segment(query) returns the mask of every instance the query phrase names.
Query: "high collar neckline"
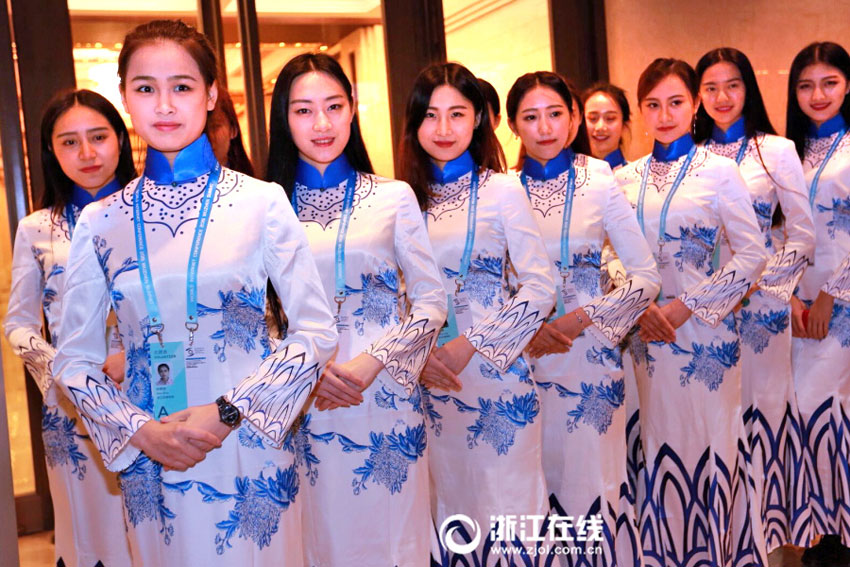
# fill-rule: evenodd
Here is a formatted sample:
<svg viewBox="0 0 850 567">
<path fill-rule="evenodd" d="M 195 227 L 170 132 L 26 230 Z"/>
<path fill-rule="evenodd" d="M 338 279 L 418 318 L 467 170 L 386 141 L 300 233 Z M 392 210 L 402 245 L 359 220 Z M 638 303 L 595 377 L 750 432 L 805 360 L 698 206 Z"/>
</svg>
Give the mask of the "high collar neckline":
<svg viewBox="0 0 850 567">
<path fill-rule="evenodd" d="M 122 188 L 116 177 L 104 186 L 93 196 L 86 190 L 74 183 L 70 199 L 70 203 L 79 208 L 82 208 L 91 203 L 101 199 Z"/>
<path fill-rule="evenodd" d="M 847 126 L 846 122 L 842 114 L 840 112 L 836 115 L 817 127 L 812 123 L 810 123 L 808 135 L 809 137 L 820 138 L 828 137 L 838 132 Z"/>
<path fill-rule="evenodd" d="M 446 163 L 442 170 L 432 162 L 431 167 L 432 177 L 435 183 L 444 184 L 453 182 L 470 172 L 476 169 L 476 164 L 468 150 L 456 158 Z"/>
<path fill-rule="evenodd" d="M 296 169 L 295 182 L 309 189 L 325 189 L 338 186 L 344 180 L 348 178 L 353 170 L 351 165 L 345 154 L 341 154 L 336 159 L 327 166 L 323 174 L 314 166 L 302 159 L 299 159 Z"/>
<path fill-rule="evenodd" d="M 745 118 L 742 116 L 731 125 L 725 132 L 720 128 L 714 124 L 712 131 L 711 140 L 719 144 L 728 144 L 736 142 L 745 136 Z"/>
<path fill-rule="evenodd" d="M 622 149 L 617 148 L 603 158 L 609 165 L 613 169 L 617 167 L 623 166 L 627 164 L 627 162 L 621 150 Z"/>
<path fill-rule="evenodd" d="M 657 140 L 654 144 L 652 155 L 653 159 L 660 161 L 673 161 L 678 159 L 689 152 L 694 145 L 694 141 L 690 133 L 687 133 L 675 140 L 666 148 Z"/>
<path fill-rule="evenodd" d="M 538 161 L 530 157 L 526 157 L 523 164 L 523 173 L 528 177 L 544 181 L 556 178 L 564 172 L 568 170 L 574 159 L 574 152 L 569 148 L 565 148 L 556 156 L 545 164 L 545 166 Z"/>
<path fill-rule="evenodd" d="M 181 150 L 175 158 L 173 169 L 169 164 L 167 157 L 161 152 L 148 146 L 144 175 L 160 185 L 167 184 L 178 184 L 192 181 L 209 172 L 215 167 L 217 160 L 206 134 L 202 134 L 199 138 Z"/>
</svg>

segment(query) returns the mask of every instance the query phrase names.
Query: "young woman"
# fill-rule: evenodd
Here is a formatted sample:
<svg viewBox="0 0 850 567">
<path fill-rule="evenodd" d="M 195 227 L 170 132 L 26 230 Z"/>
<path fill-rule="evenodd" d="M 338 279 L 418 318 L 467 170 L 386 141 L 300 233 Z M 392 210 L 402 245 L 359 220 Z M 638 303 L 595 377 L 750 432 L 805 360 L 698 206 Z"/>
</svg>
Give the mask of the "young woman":
<svg viewBox="0 0 850 567">
<path fill-rule="evenodd" d="M 137 132 L 149 144 L 144 175 L 112 196 L 86 209 L 79 219 L 70 254 L 62 328 L 73 329 L 61 337 L 54 374 L 80 410 L 109 470 L 118 470 L 132 552 L 136 563 L 162 565 L 299 564 L 303 561 L 299 486 L 293 449 L 278 450 L 336 345 L 336 334 L 306 238 L 281 189 L 221 167 L 204 132 L 208 112 L 215 107 L 217 67 L 214 52 L 203 35 L 180 21 L 156 21 L 136 27 L 125 39 L 119 59 L 122 98 Z M 97 372 L 104 357 L 104 316 L 109 306 L 115 310 L 126 355 L 126 378 L 120 391 Z M 288 337 L 272 351 L 264 319 L 266 281 L 270 279 L 282 299 L 290 324 Z M 171 384 L 156 385 L 151 374 L 162 364 L 170 366 Z"/>
<path fill-rule="evenodd" d="M 430 509 L 425 417 L 418 377 L 446 316 L 446 298 L 417 199 L 407 184 L 374 175 L 359 129 L 351 85 L 337 61 L 324 54 L 303 54 L 286 63 L 276 82 L 272 100 L 269 178 L 284 186 L 304 227 L 325 286 L 326 303 L 336 315 L 340 341 L 333 362 L 324 370 L 313 404 L 298 425 L 294 440 L 299 452 L 305 499 L 305 551 L 308 565 L 428 566 Z M 370 519 L 367 525 L 358 522 L 365 513 Z M 400 281 L 404 282 L 405 297 L 401 295 Z"/>
<path fill-rule="evenodd" d="M 790 298 L 814 252 L 814 228 L 801 165 L 791 141 L 776 135 L 767 115 L 755 74 L 746 55 L 734 48 L 718 48 L 707 53 L 698 61 L 696 71 L 700 86 L 701 105 L 697 112 L 695 138 L 712 152 L 735 160 L 748 188 L 765 247 L 771 257 L 764 272 L 737 313 L 738 329 L 741 341 L 742 405 L 751 458 L 750 472 L 758 493 L 757 510 L 763 520 L 768 552 L 786 543 L 809 545 L 809 516 L 805 512 L 808 487 L 804 484 L 803 457 L 805 446 L 801 433 L 791 371 Z M 778 245 L 772 239 L 772 218 L 780 205 L 785 218 L 785 242 Z M 720 264 L 725 264 L 732 255 L 727 239 L 722 238 L 719 253 Z"/>
<path fill-rule="evenodd" d="M 624 90 L 614 85 L 606 83 L 600 83 L 589 88 L 583 94 L 582 99 L 584 107 L 584 119 L 587 130 L 592 157 L 605 160 L 614 171 L 627 163 L 622 152 L 624 129 L 628 128 L 630 120 L 630 107 Z"/>
<path fill-rule="evenodd" d="M 74 229 L 83 207 L 116 191 L 135 176 L 128 132 L 117 110 L 102 95 L 86 90 L 60 92 L 49 103 L 44 113 L 41 131 L 42 144 L 41 153 L 45 187 L 40 209 L 22 220 L 18 225 L 12 268 L 12 285 L 4 330 L 15 353 L 21 356 L 43 395 L 42 428 L 50 489 L 54 511 L 56 561 L 69 566 L 88 566 L 100 562 L 109 567 L 130 564 L 131 560 L 124 530 L 121 502 L 116 475 L 106 470 L 73 405 L 54 384 L 52 370 L 62 311 L 69 248 Z M 46 318 L 50 343 L 44 339 L 42 323 Z M 98 337 L 104 347 L 108 342 L 105 334 Z"/>
<path fill-rule="evenodd" d="M 402 177 L 411 184 L 426 215 L 428 230 L 449 302 L 447 322 L 422 374 L 422 382 L 431 389 L 425 405 L 431 409 L 430 463 L 434 520 L 444 542 L 447 536 L 455 542 L 434 559 L 446 565 L 461 561 L 492 564 L 488 550 L 517 544 L 516 537 L 505 538 L 507 527 L 503 520 L 488 534 L 492 516 L 546 515 L 548 508 L 541 459 L 541 426 L 538 397 L 526 359 L 520 354 L 551 310 L 554 300 L 554 285 L 538 229 L 524 190 L 516 178 L 502 173 L 505 161 L 492 130 L 485 100 L 473 75 L 464 67 L 455 63 L 434 64 L 420 73 L 408 101 L 401 153 Z M 508 295 L 505 276 L 508 253 L 519 285 L 516 295 Z M 463 514 L 480 527 L 480 532 L 465 524 L 458 529 L 443 524 L 455 514 Z M 530 523 L 518 545 L 532 545 L 536 535 Z M 456 548 L 469 545 L 472 549 L 462 558 L 454 558 Z"/>
<path fill-rule="evenodd" d="M 696 146 L 689 131 L 698 103 L 698 86 L 694 71 L 687 63 L 673 59 L 657 59 L 642 74 L 637 88 L 640 111 L 655 144 L 652 154 L 618 170 L 617 178 L 637 213 L 638 221 L 656 258 L 662 280 L 661 293 L 640 319 L 640 335 L 630 343 L 640 397 L 642 441 L 646 459 L 646 488 L 640 518 L 644 558 L 647 565 L 701 564 L 721 566 L 766 564 L 762 528 L 757 516 L 751 513 L 743 460 L 737 448 L 744 438 L 741 404 L 740 346 L 732 312 L 761 274 L 768 257 L 745 184 L 734 162 Z M 722 266 L 711 261 L 721 233 L 725 232 L 735 255 Z"/>
<path fill-rule="evenodd" d="M 792 364 L 798 402 L 814 465 L 811 505 L 814 534 L 840 534 L 845 544 L 850 543 L 850 497 L 848 490 L 850 450 L 846 435 L 850 410 L 850 239 L 850 136 L 846 136 L 850 118 L 850 57 L 844 48 L 830 41 L 810 44 L 796 56 L 789 71 L 787 132 L 803 161 L 808 199 L 814 218 L 816 241 L 814 264 L 806 268 L 791 304 L 793 335 Z"/>
<path fill-rule="evenodd" d="M 557 288 L 556 311 L 530 344 L 537 387 L 541 388 L 541 413 L 543 432 L 543 462 L 553 513 L 575 517 L 602 514 L 604 538 L 601 553 L 585 552 L 584 560 L 593 565 L 639 565 L 641 560 L 631 505 L 620 506 L 620 495 L 626 484 L 626 452 L 623 369 L 618 344 L 658 293 L 660 280 L 651 251 L 643 238 L 634 213 L 606 163 L 574 152 L 568 148 L 573 100 L 565 81 L 555 73 L 543 71 L 520 76 L 511 88 L 506 103 L 509 127 L 521 139 L 526 155 L 520 176 L 543 236 Z M 603 292 L 600 265 L 603 245 L 608 238 L 629 276 L 621 286 L 607 294 Z M 573 545 L 599 546 L 599 542 L 591 541 Z"/>
</svg>

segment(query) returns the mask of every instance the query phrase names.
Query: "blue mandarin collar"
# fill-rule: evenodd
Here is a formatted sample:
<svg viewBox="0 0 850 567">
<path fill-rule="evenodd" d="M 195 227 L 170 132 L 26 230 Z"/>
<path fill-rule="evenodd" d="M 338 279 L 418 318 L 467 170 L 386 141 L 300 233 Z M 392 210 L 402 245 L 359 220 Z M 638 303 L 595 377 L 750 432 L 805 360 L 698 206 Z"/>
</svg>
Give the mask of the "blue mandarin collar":
<svg viewBox="0 0 850 567">
<path fill-rule="evenodd" d="M 673 161 L 678 159 L 689 152 L 691 148 L 695 145 L 690 133 L 688 133 L 674 141 L 666 148 L 657 140 L 654 144 L 652 155 L 653 159 L 660 161 Z"/>
<path fill-rule="evenodd" d="M 93 196 L 87 191 L 81 187 L 75 184 L 73 185 L 70 202 L 78 208 L 82 208 L 91 203 L 101 199 L 122 188 L 116 177 L 114 178 L 103 187 Z"/>
<path fill-rule="evenodd" d="M 184 183 L 192 181 L 209 172 L 215 167 L 217 160 L 206 134 L 202 134 L 199 138 L 181 150 L 174 159 L 174 168 L 170 166 L 166 156 L 154 148 L 148 147 L 144 175 L 159 185 Z"/>
<path fill-rule="evenodd" d="M 604 161 L 606 161 L 612 169 L 617 167 L 626 165 L 627 162 L 623 155 L 621 150 L 618 148 L 604 157 Z"/>
<path fill-rule="evenodd" d="M 736 121 L 724 132 L 722 129 L 715 125 L 712 131 L 711 139 L 718 144 L 729 144 L 739 140 L 745 136 L 745 120 L 743 116 Z"/>
<path fill-rule="evenodd" d="M 846 127 L 847 125 L 843 115 L 839 112 L 837 115 L 817 127 L 812 123 L 810 124 L 808 133 L 809 137 L 821 138 L 828 137 Z"/>
<path fill-rule="evenodd" d="M 353 169 L 345 155 L 341 154 L 332 162 L 326 167 L 324 174 L 320 173 L 317 168 L 300 158 L 296 168 L 295 182 L 305 187 L 312 189 L 324 189 L 338 186 L 349 177 Z"/>
<path fill-rule="evenodd" d="M 464 175 L 474 170 L 476 165 L 468 149 L 460 156 L 446 163 L 442 170 L 437 165 L 432 162 L 431 167 L 432 177 L 435 183 L 444 184 L 450 183 L 457 180 Z"/>
<path fill-rule="evenodd" d="M 561 174 L 569 169 L 574 157 L 573 151 L 569 148 L 565 148 L 555 157 L 547 162 L 545 166 L 536 160 L 530 157 L 526 157 L 523 164 L 523 172 L 526 176 L 543 181 L 556 178 Z"/>
</svg>

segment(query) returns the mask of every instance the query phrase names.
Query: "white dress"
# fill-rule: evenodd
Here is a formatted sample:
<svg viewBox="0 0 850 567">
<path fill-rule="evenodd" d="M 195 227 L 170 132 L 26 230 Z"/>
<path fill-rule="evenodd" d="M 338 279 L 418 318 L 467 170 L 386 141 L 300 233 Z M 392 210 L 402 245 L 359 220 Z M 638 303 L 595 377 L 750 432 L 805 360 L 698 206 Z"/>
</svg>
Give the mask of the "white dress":
<svg viewBox="0 0 850 567">
<path fill-rule="evenodd" d="M 56 343 L 59 337 L 68 255 L 72 228 L 84 205 L 93 199 L 75 186 L 70 207 L 55 214 L 53 209 L 41 209 L 24 218 L 18 225 L 12 268 L 12 285 L 4 330 L 15 353 L 22 357 L 31 376 L 35 379 L 44 399 L 42 410 L 42 431 L 50 491 L 53 504 L 55 532 L 55 561 L 62 560 L 67 567 L 94 566 L 99 560 L 106 567 L 131 565 L 130 551 L 125 533 L 120 493 L 115 473 L 106 470 L 74 406 L 54 383 L 52 371 Z M 116 180 L 100 191 L 97 197 L 106 196 L 120 188 Z M 51 339 L 49 343 L 42 337 L 43 316 L 46 320 Z M 103 333 L 98 339 L 105 348 L 110 339 Z"/>
<path fill-rule="evenodd" d="M 747 185 L 765 245 L 771 257 L 758 283 L 760 288 L 736 314 L 738 329 L 741 338 L 742 406 L 751 459 L 749 470 L 759 498 L 757 512 L 761 515 L 768 552 L 787 543 L 805 546 L 809 544 L 808 484 L 805 478 L 805 443 L 801 431 L 791 369 L 790 298 L 806 267 L 814 257 L 814 227 L 801 165 L 793 143 L 785 138 L 760 133 L 753 138 L 745 138 L 744 121 L 742 117 L 725 132 L 716 128 L 706 145 L 711 152 L 739 161 L 739 170 Z M 778 205 L 786 219 L 784 245 L 776 246 L 772 236 L 772 219 Z M 726 238 L 721 238 L 720 264 L 725 264 L 733 255 Z"/>
<path fill-rule="evenodd" d="M 135 180 L 120 192 L 86 209 L 80 218 L 70 251 L 63 325 L 72 330 L 61 337 L 55 368 L 56 377 L 79 409 L 108 468 L 118 471 L 135 565 L 303 565 L 300 478 L 294 449 L 286 437 L 335 347 L 337 336 L 306 238 L 281 188 L 222 168 L 200 259 L 198 278 L 199 328 L 195 334 L 194 357 L 205 357 L 203 364 L 186 372 L 187 405 L 209 404 L 223 394 L 240 409 L 244 421 L 205 460 L 184 472 L 167 471 L 127 442 L 152 417 L 153 399 L 149 352 L 156 341 L 142 291 L 132 218 Z M 149 147 L 142 198 L 143 224 L 150 252 L 150 265 L 164 323 L 163 341 L 186 341 L 187 261 L 201 201 L 215 158 L 205 134 L 175 157 L 173 171 L 163 155 Z M 104 318 L 110 304 L 117 314 L 119 331 L 126 351 L 125 381 L 119 391 L 97 371 L 104 360 Z M 264 320 L 265 292 L 269 279 L 278 293 L 289 321 L 289 336 L 273 350 Z"/>
<path fill-rule="evenodd" d="M 543 166 L 530 158 L 525 159 L 523 175 L 532 207 L 546 245 L 552 274 L 560 286 L 561 240 L 570 164 L 574 159 L 575 177 L 568 245 L 570 284 L 575 287 L 577 303 L 589 314 L 591 324 L 574 342 L 568 353 L 549 355 L 532 361 L 535 381 L 540 391 L 543 426 L 543 461 L 552 513 L 577 517 L 601 514 L 604 522 L 604 542 L 575 542 L 586 547 L 599 546 L 602 552 L 562 556 L 564 565 L 641 565 L 640 547 L 631 503 L 620 499 L 627 492 L 625 382 L 619 343 L 659 292 L 660 280 L 652 253 L 641 232 L 634 213 L 606 162 L 566 150 Z M 627 275 L 622 284 L 605 295 L 600 267 L 603 247 L 609 241 Z"/>
<path fill-rule="evenodd" d="M 312 405 L 298 426 L 294 438 L 303 472 L 306 565 L 332 567 L 346 564 L 381 567 L 392 566 L 426 567 L 430 561 L 430 492 L 424 409 L 418 378 L 446 316 L 446 298 L 418 203 L 408 184 L 368 174 L 355 174 L 343 155 L 321 173 L 303 161 L 299 162 L 296 177 L 296 207 L 322 278 L 327 303 L 335 314 L 335 251 L 348 179 L 354 174 L 355 188 L 344 248 L 345 300 L 338 311 L 343 325 L 335 360 L 341 364 L 366 351 L 384 364 L 384 368 L 363 393 L 364 401 L 356 406 L 319 412 Z"/>
<path fill-rule="evenodd" d="M 539 397 L 526 359 L 521 353 L 550 312 L 555 301 L 553 281 L 546 252 L 534 216 L 522 186 L 515 177 L 486 170 L 480 173 L 471 265 L 461 293 L 469 299 L 471 327 L 458 322 L 458 328 L 477 350 L 459 376 L 463 388 L 459 392 L 429 391 L 425 402 L 430 421 L 429 441 L 434 524 L 439 530 L 450 516 L 464 514 L 481 527 L 477 532 L 466 524 L 454 533 L 454 541 L 468 544 L 481 537 L 475 550 L 460 558 L 445 547 L 434 553 L 434 561 L 443 565 L 496 565 L 501 556 L 491 549 L 514 545 L 533 545 L 534 534 L 529 524 L 527 538 L 516 543 L 521 534 L 511 534 L 506 525 L 524 515 L 545 517 L 549 509 L 542 465 L 542 426 Z M 456 282 L 465 245 L 472 178 L 475 166 L 468 152 L 433 173 L 439 183 L 432 185 L 427 212 L 428 230 L 449 300 L 456 295 Z M 506 285 L 506 264 L 509 256 L 517 275 L 518 291 L 511 296 Z"/>
<path fill-rule="evenodd" d="M 641 435 L 646 461 L 646 488 L 639 519 L 645 564 L 650 566 L 707 565 L 729 567 L 736 565 L 762 565 L 766 562 L 762 528 L 749 509 L 751 497 L 746 482 L 746 472 L 739 446 L 745 443 L 741 403 L 740 345 L 731 311 L 761 274 L 768 257 L 745 184 L 734 162 L 701 148 L 694 149 L 693 159 L 669 207 L 663 256 L 658 257 L 661 209 L 694 143 L 688 135 L 673 142 L 666 151 L 657 144 L 647 180 L 644 204 L 644 234 L 656 256 L 662 278 L 662 305 L 677 297 L 694 313 L 676 332 L 675 343 L 643 343 L 636 334 L 630 344 L 640 396 Z M 617 171 L 617 178 L 633 206 L 639 207 L 639 194 L 648 158 L 643 158 Z M 711 258 L 720 233 L 725 231 L 735 255 L 726 265 L 714 269 Z"/>
<path fill-rule="evenodd" d="M 844 135 L 820 175 L 812 207 L 816 238 L 814 265 L 807 268 L 800 282 L 797 295 L 808 307 L 822 290 L 836 297 L 827 337 L 822 340 L 794 338 L 792 353 L 793 372 L 799 407 L 808 441 L 813 467 L 811 507 L 813 534 L 841 534 L 844 544 L 850 543 L 850 441 L 847 432 L 850 427 L 850 285 L 850 143 L 850 135 Z M 845 124 L 839 115 L 821 126 L 815 136 L 807 140 L 803 167 L 808 188 Z"/>
</svg>

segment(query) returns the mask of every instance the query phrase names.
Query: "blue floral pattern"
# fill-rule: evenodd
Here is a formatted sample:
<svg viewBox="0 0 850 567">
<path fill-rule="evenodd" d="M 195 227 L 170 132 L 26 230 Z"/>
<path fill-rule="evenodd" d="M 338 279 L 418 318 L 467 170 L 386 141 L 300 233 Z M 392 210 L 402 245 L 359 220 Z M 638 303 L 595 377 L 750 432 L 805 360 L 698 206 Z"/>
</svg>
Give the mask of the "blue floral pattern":
<svg viewBox="0 0 850 567">
<path fill-rule="evenodd" d="M 592 364 L 605 365 L 606 360 L 613 362 L 615 367 L 619 369 L 623 368 L 622 354 L 619 347 L 610 348 L 605 346 L 598 347 L 593 346 L 586 351 L 586 360 Z"/>
<path fill-rule="evenodd" d="M 256 340 L 259 339 L 260 344 L 263 348 L 262 358 L 266 357 L 272 352 L 265 319 L 265 289 L 244 287 L 238 293 L 231 290 L 218 292 L 221 303 L 221 308 L 209 307 L 199 303 L 198 308 L 199 317 L 203 317 L 221 313 L 221 328 L 209 337 L 215 340 L 222 340 L 221 344 L 215 344 L 214 349 L 220 362 L 226 361 L 226 347 L 233 346 L 249 353 L 256 348 Z"/>
<path fill-rule="evenodd" d="M 77 439 L 86 439 L 84 435 L 79 435 L 75 430 L 76 420 L 67 416 L 60 416 L 58 408 L 52 410 L 42 405 L 42 434 L 46 459 L 49 467 L 53 468 L 60 466 L 69 465 L 73 467 L 72 472 L 80 480 L 84 479 L 86 471 L 86 466 L 83 462 L 89 458 L 80 451 Z"/>
<path fill-rule="evenodd" d="M 740 333 L 742 342 L 750 347 L 757 353 L 761 353 L 767 347 L 772 336 L 780 334 L 786 330 L 789 324 L 789 312 L 787 308 L 779 311 L 758 312 L 742 309 L 740 313 Z"/>
<path fill-rule="evenodd" d="M 160 464 L 141 455 L 135 462 L 118 475 L 119 484 L 122 492 L 128 521 L 134 526 L 138 526 L 142 522 L 147 520 L 160 522 L 160 532 L 163 536 L 165 544 L 169 545 L 174 532 L 174 526 L 169 522 L 177 516 L 164 504 L 163 487 Z"/>
<path fill-rule="evenodd" d="M 319 475 L 318 467 L 320 460 L 313 452 L 311 441 L 317 441 L 327 444 L 333 439 L 335 433 L 314 434 L 310 428 L 312 416 L 308 413 L 301 415 L 292 425 L 283 442 L 282 449 L 295 455 L 295 466 L 299 468 L 306 468 L 305 476 L 313 487 Z"/>
<path fill-rule="evenodd" d="M 478 445 L 479 439 L 495 448 L 498 455 L 506 455 L 510 447 L 514 445 L 516 432 L 532 422 L 540 412 L 539 400 L 535 391 L 522 395 L 512 394 L 512 399 L 506 402 L 501 395 L 497 401 L 478 397 L 478 407 L 472 406 L 451 395 L 439 396 L 432 395 L 433 399 L 443 402 L 453 401 L 460 413 L 478 413 L 479 415 L 474 424 L 466 428 L 471 433 L 467 435 L 468 448 L 472 449 Z"/>
<path fill-rule="evenodd" d="M 445 395 L 441 396 L 433 393 L 425 387 L 421 387 L 422 397 L 422 408 L 429 426 L 435 437 L 439 437 L 442 430 L 442 422 L 443 416 L 436 409 L 433 401 L 436 400 L 442 403 L 447 403 L 449 400 L 449 395 Z"/>
<path fill-rule="evenodd" d="M 398 311 L 399 279 L 397 270 L 386 267 L 375 274 L 361 274 L 361 289 L 356 289 L 346 286 L 346 295 L 351 295 L 357 293 L 362 294 L 362 306 L 353 312 L 353 316 L 360 318 L 354 323 L 358 334 L 362 336 L 365 332 L 365 322 L 373 322 L 384 328 L 390 324 L 399 322 Z"/>
<path fill-rule="evenodd" d="M 150 377 L 149 346 L 146 338 L 140 346 L 132 342 L 128 342 L 125 352 L 126 362 L 126 391 L 128 399 L 137 407 L 148 412 L 153 412 L 153 398 Z M 144 328 L 149 326 L 143 325 Z"/>
<path fill-rule="evenodd" d="M 36 246 L 31 246 L 31 251 L 37 263 L 43 284 L 42 297 L 42 306 L 45 312 L 49 314 L 51 305 L 56 300 L 58 291 L 54 288 L 48 285 L 49 279 L 65 272 L 65 268 L 59 265 L 54 263 L 48 272 L 45 265 L 46 257 L 46 252 L 42 249 Z"/>
<path fill-rule="evenodd" d="M 580 399 L 576 408 L 567 413 L 567 432 L 571 433 L 576 430 L 580 422 L 594 428 L 599 435 L 605 434 L 612 423 L 614 412 L 625 403 L 625 390 L 624 379 L 612 380 L 607 374 L 598 385 L 582 382 L 580 392 L 575 392 L 556 382 L 536 382 L 539 387 L 547 391 L 554 388 L 561 398 L 576 397 Z"/>
<path fill-rule="evenodd" d="M 765 245 L 767 249 L 772 249 L 772 230 L 771 232 L 773 214 L 772 205 L 770 202 L 762 199 L 758 199 L 753 202 L 754 211 L 756 215 L 758 224 L 761 231 L 765 238 Z"/>
<path fill-rule="evenodd" d="M 716 391 L 722 383 L 726 372 L 737 364 L 740 358 L 740 343 L 737 339 L 730 342 L 721 341 L 719 345 L 712 343 L 705 345 L 697 343 L 692 343 L 692 351 L 688 351 L 675 343 L 670 343 L 674 355 L 691 355 L 691 361 L 686 366 L 679 369 L 684 373 L 680 377 L 680 383 L 683 387 L 688 385 L 692 379 L 702 382 L 711 391 Z"/>
<path fill-rule="evenodd" d="M 680 235 L 679 239 L 666 233 L 665 237 L 666 241 L 680 240 L 680 250 L 674 254 L 676 266 L 680 272 L 684 272 L 684 265 L 689 264 L 698 269 L 706 268 L 706 274 L 711 275 L 713 269 L 709 260 L 714 250 L 718 227 L 706 227 L 694 225 L 690 227 L 679 227 Z"/>
<path fill-rule="evenodd" d="M 499 305 L 503 305 L 503 300 L 500 293 L 504 278 L 503 258 L 499 257 L 485 256 L 478 255 L 478 257 L 472 260 L 468 273 L 463 285 L 463 290 L 475 301 L 484 307 L 492 307 L 497 296 Z M 455 278 L 459 277 L 459 272 L 447 268 L 443 268 L 445 275 L 450 278 Z"/>
<path fill-rule="evenodd" d="M 520 383 L 532 384 L 531 375 L 531 371 L 523 356 L 519 356 L 508 369 L 506 373 L 515 375 Z M 479 370 L 483 378 L 499 381 L 504 381 L 501 372 L 491 363 L 484 361 L 479 366 Z"/>
<path fill-rule="evenodd" d="M 640 339 L 636 332 L 628 342 L 629 348 L 634 364 L 644 366 L 646 367 L 648 376 L 652 378 L 655 368 L 653 364 L 656 360 L 649 352 L 647 343 Z"/>
<path fill-rule="evenodd" d="M 352 480 L 353 493 L 357 495 L 367 488 L 367 481 L 384 486 L 393 494 L 399 493 L 408 477 L 408 466 L 423 456 L 426 448 L 426 436 L 424 422 L 412 427 L 406 425 L 404 433 L 396 433 L 395 428 L 388 434 L 374 431 L 370 432 L 370 445 L 358 444 L 347 437 L 337 433 L 336 437 L 342 446 L 343 452 L 366 451 L 371 452 L 364 464 L 353 471 L 359 477 Z"/>
<path fill-rule="evenodd" d="M 844 232 L 850 235 L 850 197 L 843 199 L 835 197 L 832 200 L 832 207 L 825 207 L 819 204 L 817 206 L 818 212 L 825 212 L 832 211 L 832 219 L 825 224 L 828 228 L 828 233 L 831 239 L 834 240 L 837 232 Z"/>
<path fill-rule="evenodd" d="M 571 279 L 577 290 L 583 292 L 592 297 L 600 296 L 601 292 L 600 284 L 602 259 L 601 258 L 601 250 L 597 249 L 591 249 L 582 254 L 578 253 L 573 254 L 572 264 L 570 268 Z M 560 270 L 560 261 L 556 261 L 556 265 Z"/>
<path fill-rule="evenodd" d="M 109 265 L 109 260 L 114 248 L 107 248 L 108 245 L 105 239 L 99 236 L 94 236 L 93 241 L 94 249 L 100 265 L 105 277 L 113 308 L 117 311 L 124 296 L 122 292 L 116 288 L 115 281 L 120 274 L 138 269 L 138 265 L 137 261 L 129 257 L 124 258 L 119 267 L 112 274 Z"/>
<path fill-rule="evenodd" d="M 843 348 L 850 348 L 850 306 L 840 304 L 839 302 L 835 302 L 832 315 L 829 326 L 829 332 L 835 336 Z"/>
</svg>

